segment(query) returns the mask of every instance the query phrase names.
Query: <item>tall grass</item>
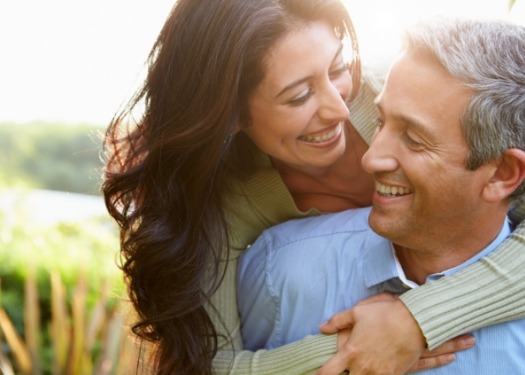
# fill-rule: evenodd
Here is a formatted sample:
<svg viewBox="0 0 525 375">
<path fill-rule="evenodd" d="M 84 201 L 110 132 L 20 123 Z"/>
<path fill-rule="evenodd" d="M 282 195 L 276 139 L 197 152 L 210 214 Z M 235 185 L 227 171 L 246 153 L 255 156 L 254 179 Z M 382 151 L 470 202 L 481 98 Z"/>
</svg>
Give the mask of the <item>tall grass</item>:
<svg viewBox="0 0 525 375">
<path fill-rule="evenodd" d="M 110 303 L 107 284 L 100 285 L 102 291 L 91 308 L 87 304 L 87 279 L 81 275 L 73 289 L 69 302 L 67 297 L 66 288 L 58 273 L 51 273 L 51 318 L 44 328 L 48 332 L 49 344 L 42 339 L 41 319 L 37 281 L 31 274 L 27 276 L 25 283 L 24 326 L 24 338 L 16 329 L 4 308 L 0 308 L 0 328 L 5 343 L 3 343 L 0 358 L 0 369 L 5 375 L 18 373 L 25 375 L 48 374 L 103 375 L 107 374 L 124 375 L 129 374 L 128 364 L 137 363 L 137 352 L 128 335 L 125 326 L 125 302 Z M 42 364 L 47 356 L 52 361 L 46 365 Z"/>
<path fill-rule="evenodd" d="M 94 218 L 80 222 L 36 223 L 31 216 L 31 211 L 10 210 L 2 212 L 0 204 L 0 374 L 64 375 L 109 375 L 132 374 L 137 361 L 137 351 L 133 342 L 129 337 L 126 321 L 128 304 L 124 298 L 125 290 L 120 271 L 116 264 L 118 244 L 116 230 L 107 218 Z"/>
</svg>

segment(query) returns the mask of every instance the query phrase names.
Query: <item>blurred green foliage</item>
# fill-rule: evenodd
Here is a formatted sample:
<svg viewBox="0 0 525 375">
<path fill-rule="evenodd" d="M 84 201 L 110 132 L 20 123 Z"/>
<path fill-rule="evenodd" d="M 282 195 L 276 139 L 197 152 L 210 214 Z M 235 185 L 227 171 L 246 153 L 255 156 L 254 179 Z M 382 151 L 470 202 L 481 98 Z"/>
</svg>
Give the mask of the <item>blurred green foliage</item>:
<svg viewBox="0 0 525 375">
<path fill-rule="evenodd" d="M 23 285 L 28 273 L 34 274 L 37 281 L 43 312 L 49 310 L 50 292 L 49 281 L 51 272 L 58 272 L 67 287 L 72 287 L 80 275 L 85 276 L 89 283 L 88 304 L 97 299 L 101 282 L 106 281 L 112 284 L 116 295 L 122 295 L 123 285 L 120 272 L 117 265 L 118 242 L 115 228 L 107 218 L 95 218 L 76 223 L 53 223 L 46 225 L 23 225 L 26 221 L 18 218 L 9 225 L 4 219 L 0 231 L 0 279 L 2 283 L 1 304 L 10 315 L 17 329 L 23 332 L 23 314 L 20 308 L 23 294 Z"/>
<path fill-rule="evenodd" d="M 54 318 L 53 313 L 51 275 L 58 275 L 62 281 L 65 291 L 64 304 L 72 305 L 79 281 L 85 280 L 85 307 L 88 312 L 95 311 L 95 307 L 103 301 L 107 319 L 113 317 L 118 308 L 119 303 L 125 294 L 125 290 L 121 272 L 117 266 L 118 238 L 116 229 L 108 217 L 95 217 L 76 222 L 61 222 L 39 223 L 32 222 L 25 212 L 16 210 L 15 212 L 0 212 L 0 287 L 0 309 L 4 310 L 20 336 L 27 339 L 27 308 L 24 308 L 25 298 L 24 286 L 29 278 L 34 278 L 38 296 L 39 325 L 43 328 L 40 333 L 41 339 L 38 355 L 43 374 L 51 374 L 51 368 L 56 356 L 51 334 L 51 326 Z M 124 327 L 115 332 L 116 339 L 108 336 L 107 340 L 120 340 Z M 75 324 L 72 320 L 68 319 L 64 324 Z M 11 351 L 9 346 L 6 351 L 9 358 Z M 102 296 L 108 294 L 102 301 Z M 99 324 L 109 324 L 107 321 Z"/>
<path fill-rule="evenodd" d="M 117 237 L 111 223 L 104 217 L 88 219 L 81 222 L 62 222 L 34 225 L 24 225 L 27 221 L 12 218 L 12 211 L 7 221 L 5 212 L 0 218 L 4 225 L 0 226 L 0 278 L 1 282 L 0 305 L 0 353 L 4 353 L 4 363 L 19 369 L 15 373 L 26 374 L 58 375 L 65 374 L 129 374 L 124 365 L 135 360 L 131 358 L 133 347 L 127 336 L 123 299 L 125 290 L 120 271 L 116 265 Z M 16 345 L 16 338 L 7 329 L 10 324 L 20 337 L 20 344 Z M 28 294 L 28 286 L 33 285 L 34 292 Z"/>
<path fill-rule="evenodd" d="M 97 126 L 44 123 L 17 124 L 13 123 L 0 123 L 0 178 L 1 184 L 5 185 L 44 189 L 65 191 L 95 195 L 100 194 L 100 179 L 102 168 L 102 163 L 100 157 L 102 128 Z"/>
<path fill-rule="evenodd" d="M 114 317 L 125 291 L 122 274 L 117 266 L 118 248 L 118 237 L 114 222 L 106 215 L 69 221 L 45 220 L 35 220 L 35 209 L 24 194 L 31 194 L 31 189 L 42 189 L 94 195 L 100 195 L 100 186 L 103 163 L 100 158 L 103 128 L 95 126 L 42 123 L 19 124 L 11 123 L 0 123 L 0 310 L 5 311 L 14 328 L 22 338 L 27 339 L 27 311 L 24 307 L 26 292 L 24 288 L 28 279 L 34 279 L 38 297 L 39 323 L 42 328 L 41 348 L 39 354 L 43 374 L 50 374 L 55 351 L 50 334 L 53 315 L 51 277 L 56 274 L 63 284 L 65 292 L 64 302 L 72 308 L 79 281 L 85 281 L 85 312 L 97 311 L 103 302 L 105 324 Z M 5 198 L 16 191 L 15 204 L 1 205 Z M 10 348 L 5 344 L 0 331 L 0 354 L 4 351 L 10 356 Z M 112 341 L 122 333 L 121 329 L 106 339 Z M 98 337 L 94 349 L 103 344 L 104 337 Z M 65 323 L 75 326 L 72 319 Z M 65 207 L 56 207 L 58 211 Z"/>
</svg>

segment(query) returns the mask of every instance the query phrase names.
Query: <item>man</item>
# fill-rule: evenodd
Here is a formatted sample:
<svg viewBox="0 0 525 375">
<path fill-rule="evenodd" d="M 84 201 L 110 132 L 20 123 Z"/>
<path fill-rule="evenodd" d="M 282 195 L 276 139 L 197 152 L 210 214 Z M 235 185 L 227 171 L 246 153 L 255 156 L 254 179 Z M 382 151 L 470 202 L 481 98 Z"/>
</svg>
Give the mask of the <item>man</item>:
<svg viewBox="0 0 525 375">
<path fill-rule="evenodd" d="M 239 266 L 238 295 L 244 342 L 246 349 L 273 348 L 319 332 L 319 324 L 362 299 L 384 291 L 399 293 L 454 273 L 489 254 L 511 233 L 512 227 L 506 216 L 512 202 L 525 196 L 525 29 L 519 26 L 495 22 L 442 20 L 420 26 L 408 33 L 404 51 L 392 67 L 378 102 L 379 116 L 377 129 L 370 147 L 362 161 L 363 168 L 374 176 L 377 185 L 372 207 L 284 223 L 266 231 L 244 256 Z M 427 371 L 433 374 L 525 374 L 525 320 L 517 320 L 473 331 L 477 346 L 457 355 L 457 360 L 448 366 Z"/>
</svg>

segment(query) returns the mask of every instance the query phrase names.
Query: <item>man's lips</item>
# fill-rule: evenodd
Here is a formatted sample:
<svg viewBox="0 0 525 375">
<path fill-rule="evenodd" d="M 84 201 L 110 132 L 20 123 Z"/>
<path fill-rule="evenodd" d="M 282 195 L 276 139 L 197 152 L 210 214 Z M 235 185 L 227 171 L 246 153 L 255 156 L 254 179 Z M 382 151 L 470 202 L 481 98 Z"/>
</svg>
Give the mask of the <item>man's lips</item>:
<svg viewBox="0 0 525 375">
<path fill-rule="evenodd" d="M 387 185 L 380 183 L 376 181 L 375 184 L 376 190 L 381 196 L 390 197 L 395 197 L 407 195 L 412 193 L 411 189 L 406 187 L 393 185 Z"/>
</svg>

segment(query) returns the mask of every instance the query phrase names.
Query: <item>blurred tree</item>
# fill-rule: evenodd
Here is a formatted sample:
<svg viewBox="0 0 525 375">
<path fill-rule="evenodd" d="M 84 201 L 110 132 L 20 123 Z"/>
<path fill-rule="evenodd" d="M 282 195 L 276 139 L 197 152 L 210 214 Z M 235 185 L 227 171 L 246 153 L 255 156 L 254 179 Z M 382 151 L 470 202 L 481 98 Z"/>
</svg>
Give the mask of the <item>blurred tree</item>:
<svg viewBox="0 0 525 375">
<path fill-rule="evenodd" d="M 81 125 L 76 126 L 56 124 L 31 123 L 33 124 L 0 124 L 0 176 L 4 185 L 10 186 L 23 185 L 28 187 L 91 194 L 99 194 L 100 179 L 102 164 L 99 157 L 101 144 L 99 135 L 101 131 L 100 127 Z"/>
</svg>

